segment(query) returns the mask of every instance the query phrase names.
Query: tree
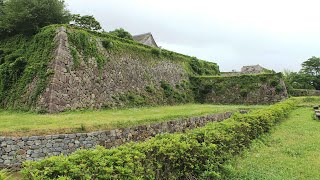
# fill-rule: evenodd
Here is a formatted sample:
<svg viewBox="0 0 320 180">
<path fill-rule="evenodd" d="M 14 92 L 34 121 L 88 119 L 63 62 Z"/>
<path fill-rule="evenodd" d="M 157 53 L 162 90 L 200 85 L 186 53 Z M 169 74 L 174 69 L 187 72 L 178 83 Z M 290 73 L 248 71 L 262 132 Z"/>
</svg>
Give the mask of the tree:
<svg viewBox="0 0 320 180">
<path fill-rule="evenodd" d="M 301 72 L 306 73 L 304 74 L 309 74 L 313 76 L 320 76 L 320 58 L 314 56 L 310 58 L 307 61 L 303 62 Z"/>
<path fill-rule="evenodd" d="M 315 89 L 320 90 L 320 58 L 316 57 L 313 56 L 306 61 L 302 63 L 302 68 L 299 73 L 295 72 L 288 72 L 290 71 L 285 72 L 285 80 L 289 89 Z"/>
<path fill-rule="evenodd" d="M 78 27 L 90 30 L 97 31 L 102 29 L 100 23 L 92 16 L 87 15 L 83 16 L 78 15 L 80 14 L 75 14 L 72 16 L 72 20 L 75 24 L 74 25 L 78 26 Z"/>
<path fill-rule="evenodd" d="M 4 0 L 0 0 L 0 20 L 2 18 L 4 5 Z"/>
<path fill-rule="evenodd" d="M 120 37 L 121 38 L 133 40 L 132 35 L 128 32 L 123 29 L 124 28 L 120 28 L 118 29 L 113 30 L 115 31 L 110 31 L 109 33 L 114 36 Z"/>
<path fill-rule="evenodd" d="M 316 81 L 316 77 L 313 76 L 308 74 L 303 73 L 291 72 L 287 72 L 286 74 L 285 72 L 284 78 L 287 84 L 289 90 L 290 89 L 315 89 Z"/>
<path fill-rule="evenodd" d="M 71 17 L 69 12 L 66 8 L 63 0 L 6 0 L 4 1 L 2 0 L 3 5 L 2 8 L 2 13 L 0 20 L 0 32 L 3 32 L 9 35 L 21 33 L 29 35 L 37 32 L 41 28 L 53 24 L 63 24 L 69 22 Z"/>
</svg>

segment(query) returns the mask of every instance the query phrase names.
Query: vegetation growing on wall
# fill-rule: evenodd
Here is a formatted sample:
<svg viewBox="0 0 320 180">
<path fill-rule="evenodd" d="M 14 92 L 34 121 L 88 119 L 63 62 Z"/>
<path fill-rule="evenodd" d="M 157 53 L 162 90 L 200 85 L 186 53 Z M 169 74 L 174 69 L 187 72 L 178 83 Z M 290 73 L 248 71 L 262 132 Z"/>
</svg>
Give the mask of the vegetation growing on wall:
<svg viewBox="0 0 320 180">
<path fill-rule="evenodd" d="M 211 63 L 211 64 L 205 61 L 200 60 L 195 57 L 192 57 L 191 60 L 190 65 L 195 75 L 200 75 L 198 76 L 207 75 L 215 75 L 219 74 L 219 70 L 216 67 L 216 65 Z"/>
<path fill-rule="evenodd" d="M 47 86 L 48 78 L 52 73 L 53 71 L 48 69 L 48 64 L 52 59 L 52 54 L 55 46 L 54 39 L 57 26 L 50 26 L 42 29 L 37 35 L 30 37 L 26 37 L 22 35 L 19 35 L 5 39 L 0 41 L 0 47 L 1 51 L 0 60 L 0 100 L 1 98 L 0 107 L 4 108 L 29 109 L 35 105 L 37 98 Z M 36 79 L 32 92 L 28 92 L 28 85 Z M 31 93 L 28 96 L 27 93 Z"/>
<path fill-rule="evenodd" d="M 165 81 L 161 81 L 159 87 L 153 84 L 147 85 L 144 90 L 139 92 L 129 91 L 126 93 L 118 94 L 113 96 L 114 102 L 106 102 L 103 106 L 104 109 L 136 107 L 152 106 L 156 106 L 160 104 L 166 105 L 170 105 L 190 103 L 194 102 L 194 98 L 193 94 L 192 89 L 187 81 L 183 81 L 182 83 L 173 86 L 169 83 Z"/>
<path fill-rule="evenodd" d="M 226 77 L 212 76 L 192 77 L 191 79 L 194 89 L 195 96 L 197 101 L 204 103 L 208 102 L 233 103 L 268 103 L 263 101 L 262 93 L 266 93 L 273 90 L 276 91 L 272 94 L 266 94 L 270 96 L 278 95 L 282 95 L 285 91 L 285 86 L 281 83 L 282 73 L 272 74 L 248 75 L 234 76 Z M 262 92 L 260 90 L 264 87 L 267 89 L 262 89 Z"/>
<path fill-rule="evenodd" d="M 91 39 L 95 39 L 101 41 L 103 46 L 110 54 L 114 55 L 125 54 L 129 54 L 135 57 L 143 60 L 150 63 L 157 63 L 161 61 L 170 61 L 181 64 L 185 69 L 189 75 L 217 75 L 220 73 L 218 65 L 216 63 L 200 60 L 196 58 L 163 49 L 153 48 L 131 40 L 126 38 L 121 38 L 108 33 L 100 33 L 92 31 L 87 31 L 85 32 L 75 27 L 70 27 L 67 29 L 75 29 L 69 35 L 75 32 L 78 34 L 78 32 L 85 33 L 90 36 Z"/>
<path fill-rule="evenodd" d="M 166 134 L 160 135 L 148 141 L 140 143 L 132 143 L 112 149 L 106 149 L 99 147 L 95 150 L 80 150 L 73 154 L 67 157 L 63 156 L 56 156 L 37 162 L 26 162 L 22 172 L 25 179 L 54 179 L 63 177 L 73 179 L 79 179 L 83 178 L 90 179 L 188 179 L 192 178 L 207 179 L 218 179 L 224 171 L 224 163 L 250 145 L 251 141 L 263 134 L 270 131 L 273 126 L 282 121 L 295 106 L 298 100 L 290 99 L 261 110 L 254 111 L 248 114 L 236 114 L 229 119 L 219 123 L 211 123 L 204 127 L 189 131 L 183 134 Z"/>
<path fill-rule="evenodd" d="M 103 67 L 106 61 L 106 57 L 102 54 L 98 47 L 98 43 L 96 39 L 94 37 L 90 36 L 90 34 L 84 30 L 69 30 L 68 33 L 68 40 L 70 44 L 71 55 L 72 55 L 75 66 L 78 67 L 80 63 L 80 59 L 82 58 L 87 64 L 90 58 L 94 58 L 96 61 L 99 69 L 101 70 Z"/>
<path fill-rule="evenodd" d="M 320 90 L 306 89 L 290 89 L 292 90 L 288 91 L 290 95 L 295 97 L 302 96 L 320 96 Z"/>
<path fill-rule="evenodd" d="M 54 25 L 42 29 L 39 34 L 29 37 L 19 35 L 0 41 L 0 89 L 1 107 L 7 108 L 24 109 L 29 109 L 35 106 L 37 99 L 47 85 L 49 76 L 54 72 L 48 69 L 48 63 L 52 60 L 52 56 L 55 46 L 54 38 L 56 34 L 55 32 L 59 25 Z M 207 62 L 169 51 L 152 48 L 130 40 L 116 37 L 109 34 L 93 32 L 81 29 L 77 27 L 67 27 L 70 53 L 72 54 L 75 69 L 83 63 L 87 63 L 91 59 L 96 61 L 99 69 L 101 71 L 107 61 L 107 57 L 102 51 L 103 47 L 110 56 L 119 57 L 126 55 L 130 55 L 130 57 L 136 58 L 152 66 L 163 61 L 170 61 L 181 65 L 190 76 L 197 75 L 210 75 L 219 73 L 219 68 L 215 63 Z M 163 85 L 164 89 L 158 84 L 156 88 L 160 98 L 167 104 L 174 104 L 194 101 L 191 92 L 190 87 L 185 87 L 186 83 L 183 85 L 172 85 L 171 90 L 165 89 L 169 87 Z M 150 103 L 151 93 L 146 91 L 141 94 L 139 91 L 136 95 L 144 99 L 144 102 Z M 27 88 L 36 88 L 31 92 L 27 92 Z M 163 100 L 164 96 L 168 100 Z M 141 105 L 145 103 L 137 103 Z M 32 93 L 27 95 L 25 93 Z"/>
</svg>

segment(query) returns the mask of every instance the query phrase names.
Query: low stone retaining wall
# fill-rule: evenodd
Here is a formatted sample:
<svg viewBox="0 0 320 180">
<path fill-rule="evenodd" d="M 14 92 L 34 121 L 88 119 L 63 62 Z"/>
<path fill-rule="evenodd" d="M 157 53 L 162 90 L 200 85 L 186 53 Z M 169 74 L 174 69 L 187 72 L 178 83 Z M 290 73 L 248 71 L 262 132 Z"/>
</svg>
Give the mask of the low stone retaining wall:
<svg viewBox="0 0 320 180">
<path fill-rule="evenodd" d="M 18 169 L 25 160 L 40 160 L 46 157 L 63 154 L 67 155 L 79 149 L 89 149 L 94 148 L 97 144 L 108 148 L 115 147 L 130 141 L 142 141 L 161 133 L 166 133 L 183 132 L 188 129 L 191 129 L 203 126 L 210 122 L 216 122 L 221 121 L 230 117 L 232 113 L 226 112 L 227 113 L 215 114 L 198 117 L 186 118 L 169 121 L 155 124 L 138 126 L 134 127 L 88 133 L 65 134 L 41 136 L 23 137 L 16 138 L 10 137 L 0 137 L 0 168 L 5 168 Z"/>
</svg>

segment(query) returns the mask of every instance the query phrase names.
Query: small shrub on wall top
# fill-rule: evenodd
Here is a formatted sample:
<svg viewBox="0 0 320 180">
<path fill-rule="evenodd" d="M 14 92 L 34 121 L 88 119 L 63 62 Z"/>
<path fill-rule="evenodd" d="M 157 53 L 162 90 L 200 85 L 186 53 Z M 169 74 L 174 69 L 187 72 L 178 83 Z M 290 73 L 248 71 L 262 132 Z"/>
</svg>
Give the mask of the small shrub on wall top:
<svg viewBox="0 0 320 180">
<path fill-rule="evenodd" d="M 38 162 L 25 162 L 22 172 L 25 179 L 57 179 L 61 177 L 67 177 L 73 179 L 186 179 L 194 177 L 201 179 L 210 179 L 219 178 L 222 171 L 223 163 L 228 160 L 248 146 L 252 140 L 264 133 L 269 131 L 276 124 L 285 118 L 298 102 L 296 99 L 290 99 L 264 109 L 255 111 L 248 114 L 236 114 L 230 118 L 220 123 L 210 123 L 204 127 L 189 131 L 183 134 L 165 134 L 159 135 L 146 142 L 136 143 L 131 143 L 112 149 L 106 149 L 99 147 L 94 150 L 80 150 L 69 156 L 61 156 L 51 157 Z"/>
</svg>

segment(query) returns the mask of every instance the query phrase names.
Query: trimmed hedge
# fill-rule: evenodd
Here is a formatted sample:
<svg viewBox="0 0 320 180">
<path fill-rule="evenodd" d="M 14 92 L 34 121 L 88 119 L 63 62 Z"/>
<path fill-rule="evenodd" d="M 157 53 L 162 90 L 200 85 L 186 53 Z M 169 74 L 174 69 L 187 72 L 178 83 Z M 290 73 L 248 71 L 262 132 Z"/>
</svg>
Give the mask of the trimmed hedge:
<svg viewBox="0 0 320 180">
<path fill-rule="evenodd" d="M 288 114 L 297 104 L 298 99 L 289 99 L 260 110 L 254 111 L 248 114 L 235 114 L 230 118 L 220 123 L 210 123 L 204 127 L 189 131 L 183 134 L 167 134 L 159 135 L 146 142 L 136 143 L 131 143 L 112 149 L 105 149 L 102 147 L 98 147 L 94 150 L 80 150 L 69 156 L 56 156 L 37 162 L 25 162 L 22 172 L 24 178 L 29 179 L 131 179 L 183 179 L 195 177 L 202 179 L 205 178 L 219 178 L 223 170 L 223 164 L 228 160 L 248 146 L 252 140 L 264 133 L 269 132 L 271 128 L 285 118 Z"/>
</svg>

